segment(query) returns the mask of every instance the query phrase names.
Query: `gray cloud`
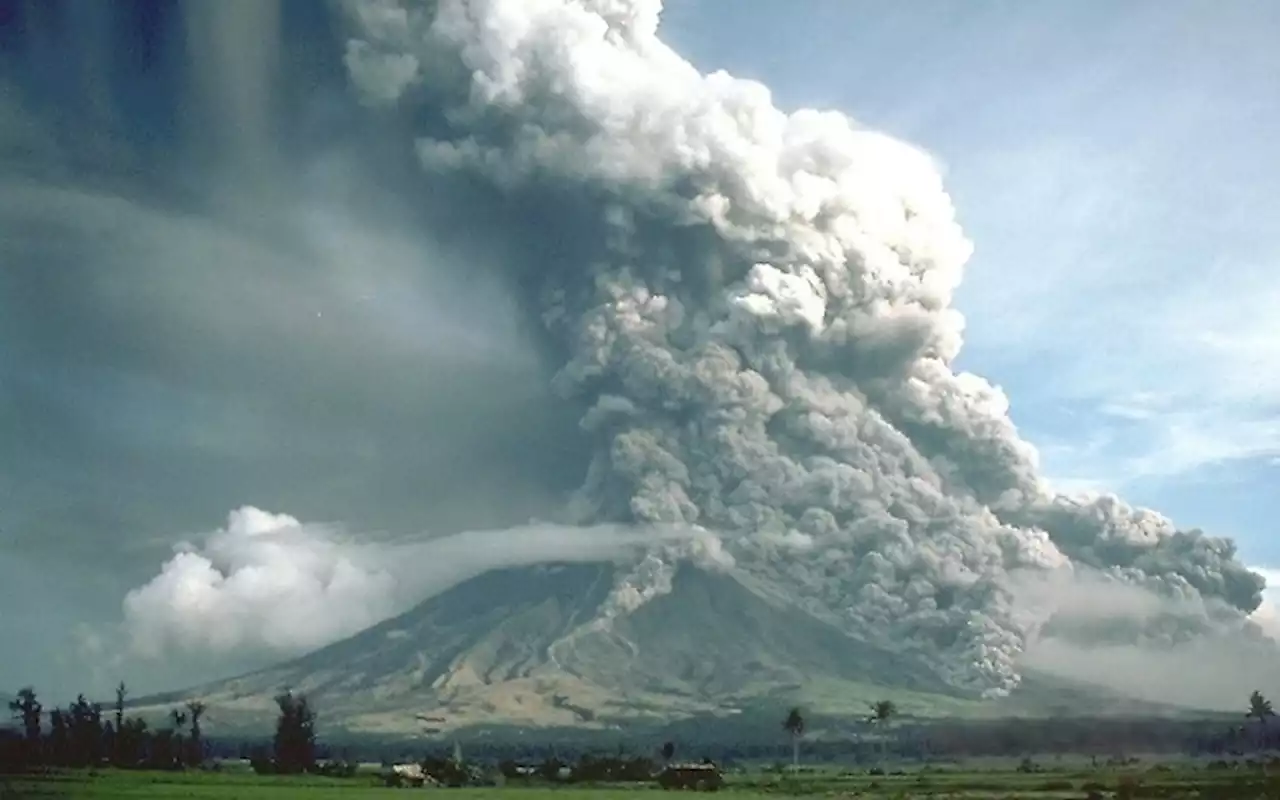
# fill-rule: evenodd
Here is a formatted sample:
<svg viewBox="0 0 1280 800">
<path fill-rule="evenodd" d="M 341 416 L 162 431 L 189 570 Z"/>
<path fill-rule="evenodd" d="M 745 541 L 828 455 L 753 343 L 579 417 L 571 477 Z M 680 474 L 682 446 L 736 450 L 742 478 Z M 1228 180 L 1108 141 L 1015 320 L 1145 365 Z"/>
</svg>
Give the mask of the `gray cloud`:
<svg viewBox="0 0 1280 800">
<path fill-rule="evenodd" d="M 1209 636 L 1165 648 L 1134 644 L 1087 645 L 1060 639 L 1048 639 L 1032 644 L 1022 663 L 1049 674 L 1085 681 L 1119 691 L 1133 698 L 1207 709 L 1241 709 L 1241 693 L 1257 689 L 1272 695 L 1280 686 L 1274 677 L 1275 643 Z"/>
<path fill-rule="evenodd" d="M 29 32 L 41 46 L 0 52 L 0 60 L 28 56 L 0 81 L 0 497 L 0 635 L 23 652 L 0 666 L 0 679 L 15 684 L 40 674 L 47 689 L 84 689 L 82 658 L 60 632 L 81 622 L 93 628 L 113 623 L 126 590 L 149 581 L 179 532 L 204 530 L 239 504 L 285 509 L 303 519 L 341 520 L 362 531 L 451 533 L 554 517 L 579 479 L 586 445 L 574 410 L 550 393 L 539 351 L 495 266 L 505 244 L 462 226 L 449 227 L 449 199 L 414 190 L 375 126 L 362 126 L 305 51 L 319 43 L 278 42 L 291 73 L 275 83 L 271 114 L 253 99 L 235 117 L 234 85 L 219 85 L 217 75 L 179 79 L 197 66 L 183 64 L 181 14 L 160 34 L 164 58 L 144 75 L 122 71 L 136 44 L 110 38 L 133 23 L 125 6 L 55 33 L 27 3 Z M 98 114 L 59 68 L 99 51 Z M 193 130 L 212 121 L 253 127 L 248 138 L 225 137 L 216 153 Z M 309 137 L 284 139 L 281 105 Z M 59 575 L 53 598 L 46 582 L 9 579 L 9 575 Z M 142 670 L 129 679 L 140 689 L 161 672 Z M 198 667 L 218 670 L 251 664 L 207 661 Z M 38 597 L 41 622 L 24 621 Z M 89 39 L 109 37 L 105 56 Z M 424 230 L 423 212 L 441 224 Z M 246 169 L 264 180 L 242 182 Z M 327 58 L 340 69 L 340 49 Z"/>
<path fill-rule="evenodd" d="M 1272 609 L 1268 604 L 1245 621 L 1221 602 L 1191 593 L 1170 596 L 1166 581 L 1078 567 L 1046 573 L 1022 573 L 1012 577 L 1016 603 L 1035 618 L 1049 620 L 1031 636 L 1019 664 L 1043 673 L 1104 686 L 1144 700 L 1215 709 L 1235 709 L 1241 705 L 1241 691 L 1256 688 L 1270 694 L 1280 688 L 1275 672 L 1275 634 Z"/>
<path fill-rule="evenodd" d="M 866 637 L 917 652 L 956 686 L 1004 692 L 1017 683 L 1017 661 L 1035 627 L 1017 607 L 1010 573 L 1079 563 L 1173 595 L 1220 603 L 1239 619 L 1258 605 L 1262 581 L 1239 564 L 1231 543 L 1174 527 L 1167 519 L 1110 497 L 1072 498 L 1055 494 L 1040 480 L 1034 449 L 1017 436 L 1002 393 L 978 376 L 954 371 L 964 321 L 949 303 L 971 250 L 929 156 L 833 113 L 777 110 L 764 86 L 722 74 L 702 75 L 657 39 L 660 2 L 487 3 L 344 1 L 354 31 L 346 51 L 353 84 L 372 106 L 408 110 L 418 122 L 417 153 L 429 180 L 486 181 L 492 190 L 489 215 L 536 209 L 536 224 L 513 230 L 530 255 L 512 269 L 563 360 L 553 383 L 565 397 L 590 408 L 584 419 L 597 446 L 575 506 L 581 520 L 696 523 L 723 532 L 735 561 Z"/>
<path fill-rule="evenodd" d="M 251 501 L 331 518 L 350 514 L 349 508 L 315 506 L 317 491 L 302 499 L 297 492 L 323 480 L 348 502 L 359 503 L 361 494 L 397 494 L 370 507 L 417 506 L 407 517 L 363 520 L 372 527 L 419 528 L 429 508 L 441 523 L 474 525 L 475 488 L 510 497 L 513 516 L 481 524 L 505 524 L 553 506 L 574 477 L 546 468 L 546 454 L 575 449 L 573 421 L 544 387 L 543 372 L 495 290 L 484 288 L 482 275 L 469 282 L 431 280 L 476 255 L 440 252 L 419 237 L 390 231 L 333 208 L 295 206 L 273 216 L 278 227 L 261 236 L 211 215 L 159 211 L 127 198 L 56 187 L 9 184 L 0 192 L 0 217 L 11 232 L 0 246 L 3 260 L 0 365 L 11 377 L 0 391 L 0 412 L 14 432 L 10 455 L 24 465 L 10 477 L 15 502 L 6 509 L 12 532 L 34 546 L 51 546 L 49 518 L 30 492 L 60 492 L 75 504 L 90 503 L 94 493 L 148 494 L 145 483 L 186 484 L 211 495 L 192 517 L 133 526 L 157 534 L 194 527 L 238 502 Z M 110 482 L 116 468 L 126 487 L 78 484 L 75 471 L 89 483 Z M 471 499 L 464 508 L 447 509 L 450 497 Z M 98 507 L 98 523 L 114 514 Z"/>
</svg>

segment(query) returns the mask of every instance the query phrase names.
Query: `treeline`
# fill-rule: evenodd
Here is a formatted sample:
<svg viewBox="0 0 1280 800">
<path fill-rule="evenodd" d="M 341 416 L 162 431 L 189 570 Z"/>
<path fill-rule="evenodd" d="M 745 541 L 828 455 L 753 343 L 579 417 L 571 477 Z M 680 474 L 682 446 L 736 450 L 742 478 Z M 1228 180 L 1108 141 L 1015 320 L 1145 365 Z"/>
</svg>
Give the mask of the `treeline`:
<svg viewBox="0 0 1280 800">
<path fill-rule="evenodd" d="M 152 731 L 144 719 L 125 716 L 126 687 L 122 682 L 117 688 L 113 717 L 105 718 L 101 703 L 89 703 L 82 694 L 65 708 L 45 708 L 33 687 L 24 687 L 8 705 L 18 729 L 0 737 L 0 767 L 12 771 L 38 766 L 83 767 L 109 764 L 124 768 L 173 769 L 203 760 L 200 719 L 204 709 L 199 703 L 192 703 L 171 713 L 172 726 Z"/>
<path fill-rule="evenodd" d="M 976 757 L 1042 757 L 1057 754 L 1094 755 L 1103 760 L 1139 753 L 1208 756 L 1246 755 L 1263 750 L 1280 749 L 1280 724 L 1251 720 L 1148 718 L 1079 718 L 964 720 L 933 720 L 903 719 L 895 726 L 878 729 L 868 723 L 837 733 L 842 726 L 834 720 L 814 719 L 809 728 L 824 731 L 819 737 L 808 733 L 799 743 L 802 763 L 878 763 L 884 759 L 914 761 L 957 760 Z M 539 765 L 557 761 L 566 767 L 585 758 L 638 754 L 647 758 L 658 752 L 668 735 L 678 746 L 680 759 L 698 761 L 707 758 L 726 766 L 749 763 L 792 761 L 792 739 L 778 725 L 773 736 L 736 741 L 732 731 L 724 726 L 700 735 L 657 734 L 640 737 L 594 731 L 559 731 L 554 734 L 527 732 L 518 738 L 495 735 L 465 739 L 468 758 L 493 764 L 509 762 Z M 335 749 L 363 761 L 414 760 L 423 744 L 416 742 L 409 746 L 402 740 L 351 736 L 329 740 Z M 440 744 L 427 754 L 443 756 L 448 749 Z"/>
<path fill-rule="evenodd" d="M 123 682 L 117 688 L 113 714 L 105 716 L 102 704 L 88 702 L 82 694 L 65 708 L 45 709 L 33 687 L 24 687 L 8 705 L 17 728 L 0 731 L 0 772 L 23 772 L 44 767 L 87 767 L 110 766 L 122 769 L 172 770 L 203 766 L 212 753 L 200 727 L 206 705 L 194 700 L 170 710 L 167 727 L 152 729 L 141 716 L 125 717 L 126 687 Z M 270 748 L 257 748 L 249 757 L 260 772 L 295 773 L 313 770 L 316 764 L 315 714 L 305 697 L 286 692 L 275 698 L 280 713 Z"/>
<path fill-rule="evenodd" d="M 649 737 L 580 730 L 545 731 L 504 739 L 498 730 L 468 735 L 467 750 L 472 761 L 562 769 L 574 763 L 581 774 L 625 768 L 643 772 L 656 754 L 678 745 L 683 760 L 709 759 L 727 766 L 748 762 L 788 761 L 802 751 L 804 762 L 879 762 L 884 759 L 933 761 L 992 756 L 1028 757 L 1067 753 L 1111 759 L 1134 753 L 1176 753 L 1207 756 L 1235 756 L 1280 748 L 1280 724 L 1275 724 L 1270 701 L 1254 691 L 1247 712 L 1235 719 L 1105 718 L 1063 718 L 932 721 L 904 719 L 889 727 L 887 718 L 847 728 L 836 719 L 819 719 L 807 727 L 824 731 L 823 737 L 805 736 L 805 726 L 773 725 L 773 732 L 721 724 L 698 729 L 651 731 Z M 286 692 L 275 698 L 279 712 L 273 738 L 258 742 L 208 741 L 201 728 L 205 706 L 195 700 L 171 709 L 165 726 L 152 729 L 143 718 L 126 715 L 127 688 L 121 682 L 110 713 L 81 695 L 65 707 L 45 708 L 32 687 L 23 688 L 9 704 L 14 728 L 0 730 L 0 771 L 22 771 L 44 767 L 88 767 L 108 765 L 124 769 L 171 770 L 202 767 L 213 758 L 246 757 L 259 773 L 350 772 L 355 761 L 405 762 L 419 759 L 424 743 L 335 733 L 325 748 L 317 744 L 316 715 L 306 697 Z M 447 754 L 427 756 L 448 761 Z"/>
<path fill-rule="evenodd" d="M 903 757 L 943 756 L 950 758 L 1039 755 L 1061 753 L 1107 756 L 1136 753 L 1173 753 L 1199 756 L 1247 753 L 1276 746 L 1280 740 L 1265 723 L 1225 724 L 1222 720 L 1150 718 L 1053 718 L 1047 719 L 1012 719 L 964 722 L 941 721 L 900 731 L 891 746 Z"/>
<path fill-rule="evenodd" d="M 880 732 L 867 725 L 838 734 L 822 720 L 812 723 L 813 729 L 825 729 L 820 738 L 808 734 L 800 742 L 801 763 L 852 763 L 877 764 L 883 760 L 940 761 L 980 757 L 1043 757 L 1057 754 L 1096 755 L 1100 761 L 1128 755 L 1159 753 L 1204 756 L 1247 755 L 1261 750 L 1280 749 L 1280 726 L 1244 720 L 1234 724 L 1218 719 L 1060 718 L 963 721 L 926 721 L 907 719 Z M 549 733 L 527 732 L 519 738 L 465 737 L 467 760 L 494 764 L 559 765 L 566 768 L 586 760 L 612 758 L 660 758 L 663 735 L 637 736 L 580 730 Z M 793 741 L 780 727 L 773 737 L 736 742 L 731 731 L 720 728 L 714 736 L 674 736 L 679 760 L 699 761 L 709 759 L 728 767 L 748 763 L 791 762 Z M 337 734 L 327 740 L 328 752 L 350 759 L 372 762 L 405 762 L 448 757 L 452 745 L 399 739 Z"/>
</svg>

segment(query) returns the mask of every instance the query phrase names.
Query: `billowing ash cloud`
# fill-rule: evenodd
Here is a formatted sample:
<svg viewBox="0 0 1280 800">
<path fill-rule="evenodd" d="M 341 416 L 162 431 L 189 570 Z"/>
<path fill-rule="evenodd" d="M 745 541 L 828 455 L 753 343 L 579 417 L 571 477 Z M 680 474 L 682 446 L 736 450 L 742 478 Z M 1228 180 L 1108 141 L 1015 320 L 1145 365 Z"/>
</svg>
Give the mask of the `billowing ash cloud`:
<svg viewBox="0 0 1280 800">
<path fill-rule="evenodd" d="M 612 526 L 574 527 L 534 524 L 504 530 L 467 532 L 439 538 L 414 538 L 388 542 L 366 536 L 350 536 L 334 526 L 303 523 L 293 517 L 246 506 L 229 513 L 226 526 L 205 536 L 199 544 L 183 543 L 150 582 L 128 593 L 124 601 L 124 631 L 132 656 L 165 659 L 176 653 L 233 656 L 295 655 L 357 632 L 459 582 L 488 570 L 549 561 L 605 561 L 622 556 L 643 542 L 678 541 L 696 549 L 706 536 L 673 527 L 641 529 Z"/>
<path fill-rule="evenodd" d="M 1025 576 L 1013 582 L 1018 603 L 1049 608 L 1055 614 L 1040 636 L 1030 644 L 1020 663 L 1045 673 L 1113 688 L 1130 697 L 1204 708 L 1232 709 L 1240 705 L 1240 687 L 1252 687 L 1271 693 L 1276 687 L 1274 610 L 1268 598 L 1249 619 L 1243 619 L 1218 601 L 1187 597 L 1177 599 L 1131 581 L 1119 581 L 1114 575 L 1078 570 Z"/>
<path fill-rule="evenodd" d="M 1231 542 L 1177 529 L 1167 519 L 1109 497 L 1070 498 L 1056 494 L 1039 478 L 1035 450 L 1017 436 L 1004 395 L 980 377 L 955 370 L 964 320 L 949 304 L 971 250 L 930 157 L 834 112 L 778 110 L 766 87 L 719 72 L 703 76 L 657 37 L 660 0 L 342 0 L 353 29 L 345 56 L 352 83 L 370 105 L 404 115 L 419 126 L 416 148 L 430 182 L 458 191 L 458 203 L 487 201 L 475 224 L 503 227 L 528 257 L 510 268 L 530 314 L 542 322 L 562 396 L 582 404 L 596 451 L 574 507 L 582 521 L 693 523 L 719 532 L 738 567 L 783 587 L 801 603 L 863 636 L 915 652 L 957 686 L 998 693 L 1017 684 L 1016 660 L 1043 619 L 1017 604 L 1009 575 L 1080 565 L 1195 605 L 1209 600 L 1238 619 L 1258 605 L 1263 581 L 1240 565 Z M 620 583 L 633 604 L 663 587 L 680 552 L 657 549 Z"/>
</svg>

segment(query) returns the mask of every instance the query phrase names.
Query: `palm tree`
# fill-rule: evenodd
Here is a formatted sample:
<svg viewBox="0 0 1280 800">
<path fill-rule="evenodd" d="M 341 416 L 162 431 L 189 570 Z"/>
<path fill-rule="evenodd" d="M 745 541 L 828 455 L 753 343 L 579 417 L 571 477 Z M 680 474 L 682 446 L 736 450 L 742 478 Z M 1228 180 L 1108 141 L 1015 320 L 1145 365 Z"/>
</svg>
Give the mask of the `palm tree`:
<svg viewBox="0 0 1280 800">
<path fill-rule="evenodd" d="M 1245 713 L 1246 718 L 1258 720 L 1260 726 L 1259 749 L 1266 749 L 1269 744 L 1269 735 L 1268 720 L 1275 716 L 1271 701 L 1267 700 L 1259 691 L 1255 690 L 1251 693 L 1249 700 L 1249 710 Z"/>
<path fill-rule="evenodd" d="M 889 700 L 881 700 L 870 704 L 871 712 L 867 721 L 874 725 L 877 730 L 880 747 L 880 766 L 882 770 L 885 754 L 885 739 L 883 729 L 891 718 L 897 714 L 896 704 Z"/>
<path fill-rule="evenodd" d="M 804 732 L 805 726 L 805 722 L 800 708 L 793 706 L 781 726 L 790 734 L 792 740 L 793 754 L 793 769 L 798 769 L 799 747 L 799 741 Z"/>
</svg>

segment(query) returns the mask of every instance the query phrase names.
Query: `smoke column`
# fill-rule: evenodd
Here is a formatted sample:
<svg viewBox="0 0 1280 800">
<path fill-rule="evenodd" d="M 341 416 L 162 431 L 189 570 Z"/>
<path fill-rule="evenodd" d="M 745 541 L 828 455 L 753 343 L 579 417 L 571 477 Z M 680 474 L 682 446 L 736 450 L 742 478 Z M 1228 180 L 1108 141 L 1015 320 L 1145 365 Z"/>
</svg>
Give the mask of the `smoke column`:
<svg viewBox="0 0 1280 800">
<path fill-rule="evenodd" d="M 1015 431 L 1004 394 L 980 377 L 952 368 L 962 344 L 963 317 L 949 304 L 971 250 L 929 156 L 833 112 L 777 110 L 766 87 L 719 72 L 704 76 L 660 41 L 658 0 L 346 0 L 342 5 L 353 28 L 345 55 L 353 84 L 370 105 L 412 116 L 419 128 L 415 147 L 428 177 L 476 205 L 476 220 L 505 220 L 527 255 L 511 272 L 557 359 L 554 386 L 585 409 L 582 423 L 597 445 L 574 507 L 580 521 L 696 524 L 717 532 L 740 569 L 784 588 L 797 603 L 876 643 L 915 654 L 958 688 L 998 694 L 1018 684 L 1017 658 L 1042 621 L 1015 602 L 1011 576 L 1083 566 L 1170 597 L 1214 608 L 1235 625 L 1259 604 L 1263 580 L 1240 565 L 1231 542 L 1175 528 L 1168 519 L 1110 496 L 1073 498 L 1054 493 L 1038 474 L 1036 453 Z M 646 597 L 636 584 L 661 587 L 683 552 L 657 545 L 637 570 L 619 577 L 619 596 Z"/>
</svg>

